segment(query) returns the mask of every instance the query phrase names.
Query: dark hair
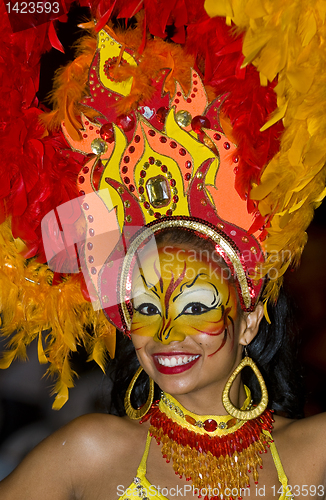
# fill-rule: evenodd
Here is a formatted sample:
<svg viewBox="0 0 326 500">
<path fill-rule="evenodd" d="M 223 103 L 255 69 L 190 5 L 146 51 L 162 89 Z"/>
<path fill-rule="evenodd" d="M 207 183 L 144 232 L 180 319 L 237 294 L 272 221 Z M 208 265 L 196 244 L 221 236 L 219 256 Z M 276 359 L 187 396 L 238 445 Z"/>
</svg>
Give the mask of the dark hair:
<svg viewBox="0 0 326 500">
<path fill-rule="evenodd" d="M 263 317 L 257 335 L 248 347 L 248 355 L 254 360 L 262 374 L 266 383 L 269 395 L 269 406 L 279 414 L 292 418 L 302 418 L 304 401 L 302 378 L 298 368 L 296 338 L 294 331 L 291 310 L 285 293 L 281 291 L 278 301 L 269 311 L 271 321 L 270 325 Z M 113 383 L 113 387 L 108 408 L 109 413 L 121 416 L 125 415 L 123 402 L 125 393 L 130 382 L 139 365 L 132 342 L 120 332 L 117 332 L 117 356 L 110 364 L 108 373 Z M 205 250 L 214 251 L 214 245 L 211 241 L 200 238 L 193 233 L 181 229 L 177 231 L 169 229 L 155 236 L 158 245 L 163 243 L 168 246 L 178 244 L 193 246 L 197 250 Z M 136 407 L 141 406 L 146 400 L 149 388 L 148 376 L 142 371 L 132 393 L 132 404 Z M 258 402 L 260 398 L 260 388 L 256 377 L 250 368 L 245 368 L 242 373 L 243 382 L 251 389 L 254 402 Z M 155 391 L 155 398 L 159 399 L 161 393 L 157 385 Z M 221 258 L 221 265 L 227 266 Z"/>
</svg>

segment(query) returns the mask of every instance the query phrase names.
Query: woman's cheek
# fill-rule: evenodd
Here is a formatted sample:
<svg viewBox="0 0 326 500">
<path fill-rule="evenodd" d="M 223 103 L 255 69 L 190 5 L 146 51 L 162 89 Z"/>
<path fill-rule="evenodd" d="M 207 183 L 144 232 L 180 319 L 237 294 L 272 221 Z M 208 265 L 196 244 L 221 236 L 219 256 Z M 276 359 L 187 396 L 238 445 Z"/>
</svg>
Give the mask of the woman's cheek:
<svg viewBox="0 0 326 500">
<path fill-rule="evenodd" d="M 143 336 L 149 337 L 153 337 L 156 333 L 159 326 L 159 320 L 154 316 L 148 316 L 144 315 L 134 312 L 131 327 L 131 333 Z"/>
</svg>

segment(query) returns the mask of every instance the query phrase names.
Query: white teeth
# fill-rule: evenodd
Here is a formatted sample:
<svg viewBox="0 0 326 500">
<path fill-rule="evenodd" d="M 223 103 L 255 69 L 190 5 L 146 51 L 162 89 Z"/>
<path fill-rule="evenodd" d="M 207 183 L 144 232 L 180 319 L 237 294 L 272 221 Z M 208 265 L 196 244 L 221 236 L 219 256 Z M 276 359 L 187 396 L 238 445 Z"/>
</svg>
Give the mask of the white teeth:
<svg viewBox="0 0 326 500">
<path fill-rule="evenodd" d="M 157 359 L 160 365 L 166 366 L 169 367 L 173 367 L 181 365 L 186 364 L 198 358 L 200 356 L 198 355 L 193 355 L 191 356 L 181 356 L 169 358 L 170 357 L 158 357 Z"/>
</svg>

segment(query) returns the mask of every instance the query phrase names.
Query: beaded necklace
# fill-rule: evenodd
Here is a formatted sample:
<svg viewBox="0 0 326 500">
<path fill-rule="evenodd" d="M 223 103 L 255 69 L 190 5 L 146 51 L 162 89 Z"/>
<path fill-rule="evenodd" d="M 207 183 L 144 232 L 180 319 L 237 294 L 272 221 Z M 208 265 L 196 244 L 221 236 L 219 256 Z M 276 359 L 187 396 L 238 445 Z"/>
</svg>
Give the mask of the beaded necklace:
<svg viewBox="0 0 326 500">
<path fill-rule="evenodd" d="M 184 476 L 187 481 L 191 481 L 196 493 L 208 500 L 212 498 L 220 498 L 222 493 L 224 499 L 231 500 L 236 496 L 241 499 L 241 491 L 251 486 L 249 475 L 251 473 L 256 485 L 258 481 L 258 470 L 263 468 L 261 453 L 266 453 L 272 441 L 269 432 L 273 427 L 272 410 L 267 410 L 255 419 L 247 421 L 238 420 L 229 415 L 224 416 L 204 415 L 199 416 L 187 410 L 169 394 L 162 393 L 161 400 L 153 405 L 150 411 L 140 422 L 150 419 L 150 433 L 156 440 L 158 444 L 162 444 L 161 452 L 167 463 L 172 462 L 174 471 L 180 478 Z M 251 398 L 250 390 L 245 386 L 247 398 L 241 409 L 249 409 Z"/>
</svg>

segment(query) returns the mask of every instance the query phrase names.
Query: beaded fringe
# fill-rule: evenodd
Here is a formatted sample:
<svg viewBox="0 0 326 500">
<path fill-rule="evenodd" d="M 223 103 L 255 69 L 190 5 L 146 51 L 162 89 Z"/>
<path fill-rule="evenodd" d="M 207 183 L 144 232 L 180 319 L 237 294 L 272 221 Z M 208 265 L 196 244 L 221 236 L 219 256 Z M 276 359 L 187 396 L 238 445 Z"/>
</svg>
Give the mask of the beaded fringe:
<svg viewBox="0 0 326 500">
<path fill-rule="evenodd" d="M 205 496 L 206 500 L 215 499 L 234 500 L 232 496 L 226 494 L 226 492 L 237 491 L 239 499 L 241 490 L 250 487 L 250 473 L 257 485 L 258 479 L 258 470 L 263 468 L 261 454 L 266 453 L 272 441 L 268 435 L 264 434 L 263 430 L 270 431 L 273 426 L 272 412 L 268 409 L 260 416 L 253 420 L 245 422 L 239 429 L 224 436 L 218 436 L 200 435 L 184 428 L 169 418 L 155 406 L 151 411 L 151 425 L 149 431 L 156 440 L 158 444 L 162 444 L 162 454 L 168 463 L 172 461 L 174 471 L 180 478 L 185 477 L 199 493 L 200 498 L 200 491 L 214 491 L 214 496 Z M 221 494 L 215 495 L 216 490 Z"/>
</svg>

